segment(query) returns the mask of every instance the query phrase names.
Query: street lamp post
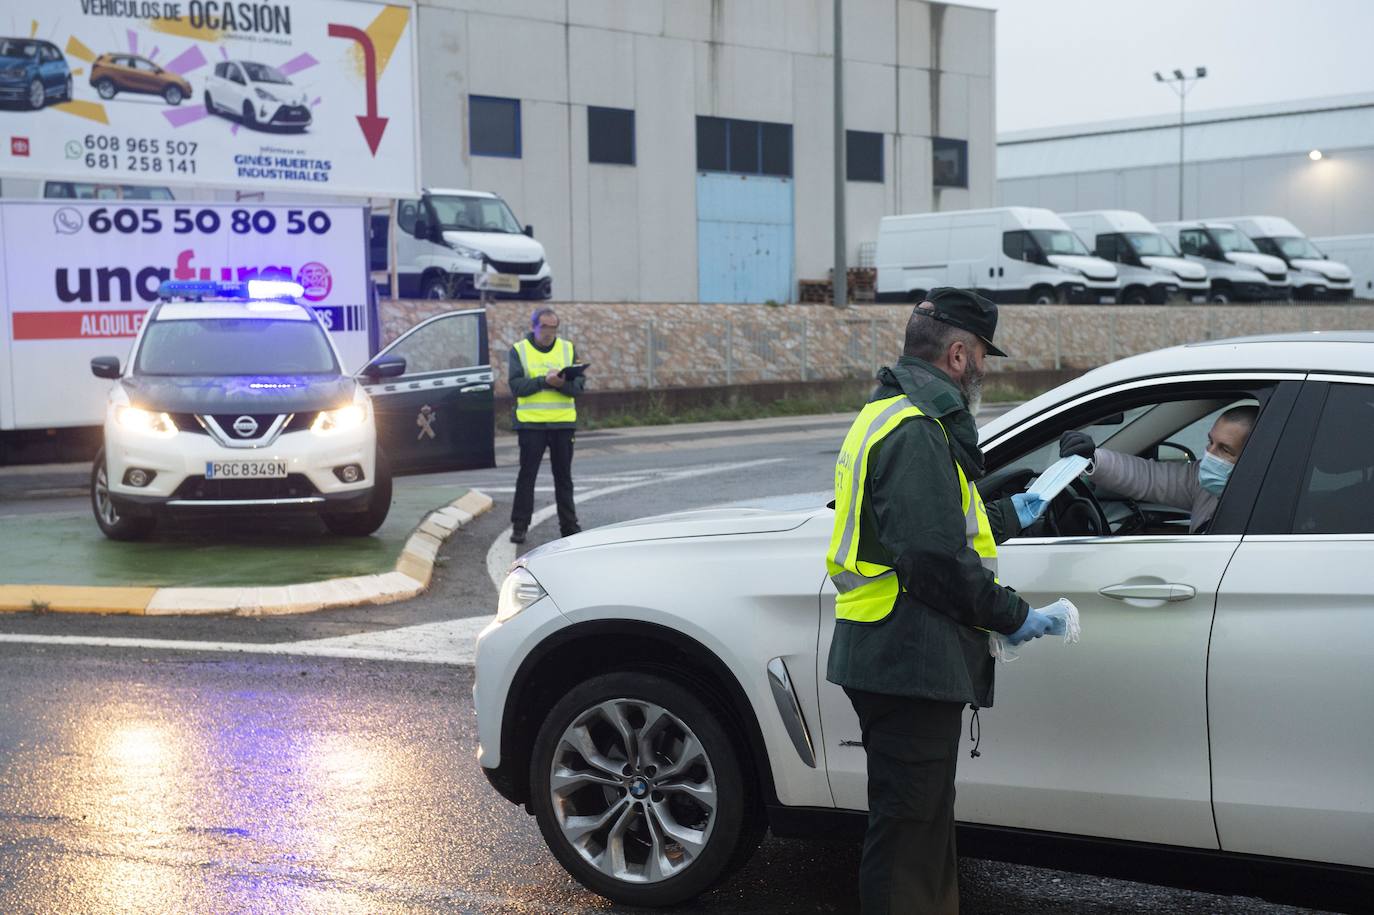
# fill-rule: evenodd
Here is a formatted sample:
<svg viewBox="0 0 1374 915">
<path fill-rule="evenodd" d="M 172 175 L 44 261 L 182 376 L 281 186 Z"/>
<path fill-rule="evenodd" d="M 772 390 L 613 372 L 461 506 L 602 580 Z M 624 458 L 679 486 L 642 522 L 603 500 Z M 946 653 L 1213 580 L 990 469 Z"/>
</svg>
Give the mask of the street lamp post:
<svg viewBox="0 0 1374 915">
<path fill-rule="evenodd" d="M 1166 77 L 1158 71 L 1154 71 L 1154 77 L 1157 82 L 1166 84 L 1178 95 L 1180 103 L 1178 189 L 1178 219 L 1183 220 L 1184 179 L 1184 136 L 1186 96 L 1198 80 L 1207 77 L 1207 67 L 1196 67 L 1194 76 L 1186 76 L 1181 69 L 1174 69 L 1171 77 Z"/>
</svg>

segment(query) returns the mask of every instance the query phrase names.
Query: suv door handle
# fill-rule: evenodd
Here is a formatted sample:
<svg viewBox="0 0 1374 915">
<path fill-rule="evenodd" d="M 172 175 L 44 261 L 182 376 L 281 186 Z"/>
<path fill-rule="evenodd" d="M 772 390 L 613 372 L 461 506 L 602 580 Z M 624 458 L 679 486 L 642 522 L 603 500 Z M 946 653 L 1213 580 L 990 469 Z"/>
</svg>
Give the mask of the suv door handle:
<svg viewBox="0 0 1374 915">
<path fill-rule="evenodd" d="M 1099 589 L 1099 595 L 1120 600 L 1152 600 L 1174 602 L 1188 600 L 1196 597 L 1196 589 L 1188 584 L 1163 582 L 1157 583 L 1116 584 Z"/>
</svg>

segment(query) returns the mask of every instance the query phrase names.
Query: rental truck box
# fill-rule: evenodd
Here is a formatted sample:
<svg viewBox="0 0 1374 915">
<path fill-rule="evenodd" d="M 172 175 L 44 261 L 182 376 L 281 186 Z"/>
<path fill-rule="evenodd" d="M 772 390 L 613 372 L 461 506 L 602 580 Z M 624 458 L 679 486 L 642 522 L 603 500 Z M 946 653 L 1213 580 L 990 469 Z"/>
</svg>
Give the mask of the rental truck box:
<svg viewBox="0 0 1374 915">
<path fill-rule="evenodd" d="M 88 365 L 92 356 L 113 355 L 125 360 L 149 305 L 156 300 L 159 284 L 166 279 L 244 280 L 254 278 L 294 279 L 304 287 L 304 298 L 324 317 L 349 372 L 361 368 L 376 347 L 375 297 L 370 295 L 366 209 L 360 206 L 256 205 L 183 202 L 121 201 L 83 203 L 63 201 L 0 201 L 0 434 L 14 430 L 92 427 L 102 424 L 109 381 L 94 378 Z"/>
</svg>

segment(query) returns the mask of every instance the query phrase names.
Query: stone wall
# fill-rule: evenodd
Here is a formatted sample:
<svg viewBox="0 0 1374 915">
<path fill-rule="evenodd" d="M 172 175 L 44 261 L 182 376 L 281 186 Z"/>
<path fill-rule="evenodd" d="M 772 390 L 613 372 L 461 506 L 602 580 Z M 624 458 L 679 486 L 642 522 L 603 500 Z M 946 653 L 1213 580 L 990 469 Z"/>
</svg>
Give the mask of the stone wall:
<svg viewBox="0 0 1374 915">
<path fill-rule="evenodd" d="M 558 303 L 555 307 L 562 323 L 561 335 L 575 342 L 579 359 L 592 362 L 591 387 L 596 391 L 695 388 L 865 378 L 898 355 L 910 305 L 868 305 L 839 310 L 823 305 L 631 304 Z M 1374 304 L 1300 304 L 1280 305 L 1068 306 L 1003 305 L 996 340 L 1011 357 L 990 360 L 990 373 L 1072 372 L 1085 370 L 1130 355 L 1184 343 L 1244 335 L 1307 330 L 1374 330 Z M 509 347 L 528 330 L 533 303 L 503 301 L 488 305 L 489 336 L 500 396 L 507 395 L 505 372 Z M 381 300 L 382 342 L 389 342 L 422 319 L 464 305 L 455 302 Z"/>
</svg>

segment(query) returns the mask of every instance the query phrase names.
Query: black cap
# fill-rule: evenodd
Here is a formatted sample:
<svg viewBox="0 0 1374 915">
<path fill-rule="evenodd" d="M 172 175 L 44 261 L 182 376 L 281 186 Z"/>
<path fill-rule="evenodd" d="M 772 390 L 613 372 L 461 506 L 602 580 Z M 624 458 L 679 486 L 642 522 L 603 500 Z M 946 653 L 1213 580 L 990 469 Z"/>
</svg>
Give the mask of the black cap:
<svg viewBox="0 0 1374 915">
<path fill-rule="evenodd" d="M 949 287 L 938 287 L 930 291 L 925 300 L 934 306 L 933 310 L 917 305 L 917 312 L 972 333 L 985 343 L 990 355 L 1004 357 L 1008 355 L 992 343 L 998 319 L 998 310 L 996 304 L 972 290 Z"/>
</svg>

